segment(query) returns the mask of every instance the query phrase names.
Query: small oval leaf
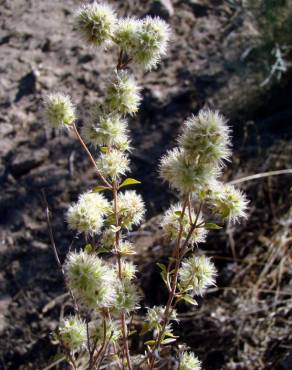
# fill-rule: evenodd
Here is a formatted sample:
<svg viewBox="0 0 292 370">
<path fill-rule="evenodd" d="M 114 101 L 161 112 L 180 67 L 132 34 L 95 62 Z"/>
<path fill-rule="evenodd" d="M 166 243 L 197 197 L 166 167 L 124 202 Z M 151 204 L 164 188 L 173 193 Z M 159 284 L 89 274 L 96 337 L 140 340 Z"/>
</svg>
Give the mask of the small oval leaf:
<svg viewBox="0 0 292 370">
<path fill-rule="evenodd" d="M 140 184 L 141 184 L 141 182 L 135 179 L 131 178 L 126 178 L 128 179 L 125 179 L 119 187 L 120 188 L 131 185 Z"/>
<path fill-rule="evenodd" d="M 222 227 L 214 223 L 206 223 L 204 226 L 205 229 L 210 230 L 217 230 L 222 229 Z"/>
</svg>

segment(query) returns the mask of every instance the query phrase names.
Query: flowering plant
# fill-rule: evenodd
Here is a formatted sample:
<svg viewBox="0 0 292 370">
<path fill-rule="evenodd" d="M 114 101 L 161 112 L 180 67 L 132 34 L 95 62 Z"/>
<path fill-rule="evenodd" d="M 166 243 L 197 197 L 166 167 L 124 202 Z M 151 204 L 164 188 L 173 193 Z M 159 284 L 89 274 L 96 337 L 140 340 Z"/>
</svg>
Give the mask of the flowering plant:
<svg viewBox="0 0 292 370">
<path fill-rule="evenodd" d="M 216 224 L 205 221 L 203 214 L 205 209 L 220 221 L 236 222 L 246 216 L 247 201 L 243 194 L 230 185 L 221 183 L 219 179 L 226 161 L 230 159 L 230 133 L 225 119 L 217 112 L 204 110 L 191 117 L 184 123 L 177 147 L 169 151 L 160 161 L 160 177 L 179 193 L 180 201 L 165 212 L 161 225 L 166 235 L 173 245 L 173 252 L 167 266 L 159 264 L 161 275 L 169 294 L 167 305 L 148 308 L 141 336 L 150 331 L 154 338 L 145 342 L 145 354 L 138 356 L 131 355 L 129 347 L 129 323 L 134 311 L 138 309 L 140 298 L 135 280 L 137 268 L 130 260 L 136 249 L 127 239 L 127 232 L 142 223 L 145 213 L 145 206 L 141 196 L 135 190 L 123 190 L 128 186 L 140 183 L 132 178 L 124 178 L 130 170 L 129 152 L 131 148 L 126 115 L 134 115 L 138 110 L 141 99 L 140 88 L 129 70 L 129 64 L 135 64 L 146 70 L 154 68 L 165 54 L 170 36 L 169 26 L 158 18 L 147 17 L 141 20 L 133 18 L 118 19 L 110 5 L 94 3 L 79 8 L 75 16 L 77 30 L 89 45 L 106 47 L 113 43 L 119 48 L 119 57 L 111 80 L 106 90 L 103 104 L 93 106 L 91 117 L 83 126 L 80 133 L 76 126 L 76 109 L 69 96 L 60 93 L 49 95 L 46 100 L 46 116 L 53 128 L 62 129 L 66 127 L 74 131 L 96 172 L 99 182 L 94 188 L 80 195 L 77 201 L 68 208 L 67 217 L 69 228 L 85 236 L 85 250 L 71 251 L 62 267 L 55 250 L 56 259 L 63 274 L 75 308 L 75 315 L 64 318 L 57 329 L 56 335 L 66 359 L 73 369 L 86 369 L 90 370 L 102 368 L 123 369 L 153 369 L 159 365 L 161 347 L 175 343 L 179 338 L 173 333 L 172 322 L 177 320 L 176 306 L 180 301 L 196 306 L 195 296 L 203 295 L 209 287 L 215 284 L 216 270 L 212 260 L 200 253 L 194 253 L 194 247 L 206 240 L 208 230 L 221 228 Z M 201 368 L 200 361 L 192 352 L 184 352 L 176 360 L 176 368 L 182 370 Z M 99 155 L 95 159 L 89 147 L 99 150 Z M 107 196 L 111 193 L 111 201 Z"/>
</svg>

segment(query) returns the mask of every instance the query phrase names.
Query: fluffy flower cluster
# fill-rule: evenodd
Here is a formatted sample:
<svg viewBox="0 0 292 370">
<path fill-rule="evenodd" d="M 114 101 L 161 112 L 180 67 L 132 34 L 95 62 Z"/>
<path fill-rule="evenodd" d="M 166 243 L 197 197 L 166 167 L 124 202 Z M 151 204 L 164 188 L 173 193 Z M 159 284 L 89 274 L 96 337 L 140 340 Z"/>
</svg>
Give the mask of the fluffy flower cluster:
<svg viewBox="0 0 292 370">
<path fill-rule="evenodd" d="M 64 346 L 70 350 L 76 350 L 81 348 L 86 342 L 87 336 L 86 331 L 86 327 L 85 322 L 81 320 L 75 316 L 69 316 L 61 321 L 58 328 L 58 335 L 61 342 Z"/>
<path fill-rule="evenodd" d="M 207 110 L 201 110 L 197 116 L 191 116 L 184 124 L 183 132 L 179 140 L 179 144 L 185 151 L 186 156 L 193 161 L 199 163 L 204 163 L 217 165 L 223 163 L 223 160 L 228 160 L 231 154 L 230 145 L 229 130 L 225 118 L 216 111 L 214 112 Z"/>
<path fill-rule="evenodd" d="M 133 225 L 138 226 L 142 222 L 145 212 L 145 205 L 143 201 L 141 196 L 134 191 L 130 190 L 123 193 L 119 193 L 118 202 L 119 213 L 123 227 L 130 229 Z"/>
<path fill-rule="evenodd" d="M 157 17 L 153 18 L 148 16 L 142 20 L 138 20 L 131 18 L 126 18 L 119 21 L 114 38 L 115 42 L 121 47 L 134 62 L 141 65 L 148 70 L 156 66 L 159 62 L 162 56 L 166 55 L 166 52 L 170 36 L 170 28 L 164 21 Z"/>
<path fill-rule="evenodd" d="M 180 361 L 179 370 L 201 370 L 201 363 L 197 357 L 191 352 L 184 352 L 181 357 Z"/>
<path fill-rule="evenodd" d="M 247 216 L 247 209 L 248 201 L 243 193 L 232 185 L 227 184 L 223 184 L 217 183 L 213 188 L 211 194 L 211 203 L 213 212 L 218 215 L 223 219 L 228 219 L 233 223 L 239 221 L 242 217 L 244 220 Z"/>
<path fill-rule="evenodd" d="M 122 312 L 126 312 L 129 313 L 139 308 L 139 303 L 140 297 L 137 291 L 137 287 L 130 281 L 126 279 L 124 280 L 119 282 L 119 283 L 116 288 L 115 294 L 116 294 L 114 306 L 113 311 L 118 313 Z"/>
<path fill-rule="evenodd" d="M 189 258 L 184 260 L 179 271 L 179 279 L 181 288 L 185 291 L 191 291 L 195 295 L 202 295 L 206 291 L 209 286 L 215 285 L 216 269 L 214 265 L 208 257 L 203 255 L 201 256 L 192 256 Z"/>
<path fill-rule="evenodd" d="M 65 272 L 67 281 L 75 296 L 85 307 L 93 309 L 107 307 L 111 306 L 115 300 L 115 286 L 117 283 L 117 278 L 114 269 L 94 255 L 82 251 L 78 253 L 74 252 L 69 253 L 65 265 Z"/>
<path fill-rule="evenodd" d="M 146 317 L 146 321 L 149 326 L 149 329 L 159 329 L 164 319 L 165 306 L 155 306 L 151 308 L 148 308 Z M 177 314 L 175 309 L 174 309 L 171 314 L 170 320 L 178 321 L 177 320 Z"/>
<path fill-rule="evenodd" d="M 114 114 L 110 114 L 106 115 L 102 114 L 99 110 L 95 110 L 92 115 L 90 120 L 83 126 L 82 131 L 82 135 L 86 143 L 90 144 L 95 147 L 99 146 L 104 147 L 113 147 L 119 150 L 124 151 L 129 150 L 130 146 L 129 139 L 127 133 L 127 123 L 120 115 Z"/>
<path fill-rule="evenodd" d="M 129 114 L 133 114 L 137 113 L 141 99 L 140 88 L 137 84 L 134 78 L 125 71 L 121 71 L 116 73 L 115 77 L 109 86 L 107 90 L 106 99 L 105 103 L 108 111 L 117 113 L 123 115 Z"/>
<path fill-rule="evenodd" d="M 121 268 L 122 274 L 121 272 L 121 277 L 123 281 L 130 281 L 134 279 L 137 271 L 136 266 L 131 262 L 123 260 L 121 264 Z"/>
<path fill-rule="evenodd" d="M 82 36 L 86 42 L 93 46 L 99 46 L 105 43 L 109 43 L 111 40 L 111 38 L 115 31 L 117 20 L 115 14 L 113 10 L 109 5 L 105 4 L 99 4 L 95 1 L 94 3 L 82 6 L 76 13 L 75 22 L 76 28 Z"/>
<path fill-rule="evenodd" d="M 175 189 L 184 194 L 194 192 L 198 192 L 209 187 L 218 175 L 218 169 L 210 164 L 193 162 L 183 149 L 175 148 L 167 152 L 165 156 L 162 157 L 160 165 L 160 176 L 166 181 Z"/>
<path fill-rule="evenodd" d="M 76 118 L 75 109 L 70 97 L 66 95 L 59 93 L 51 94 L 46 97 L 45 102 L 45 114 L 50 124 L 55 128 L 59 128 L 70 125 L 73 123 Z"/>
<path fill-rule="evenodd" d="M 76 203 L 70 206 L 67 213 L 67 221 L 71 229 L 90 235 L 97 234 L 100 232 L 104 222 L 104 216 L 108 213 L 110 209 L 110 203 L 106 200 L 102 194 L 98 193 L 87 192 L 81 195 Z"/>
<path fill-rule="evenodd" d="M 129 170 L 129 159 L 127 155 L 120 151 L 116 149 L 112 149 L 106 153 L 100 155 L 96 162 L 97 166 L 102 174 L 107 177 L 112 178 L 110 179 L 115 180 L 121 176 L 126 174 Z"/>
<path fill-rule="evenodd" d="M 187 211 L 182 218 L 181 216 L 182 212 L 182 208 L 183 208 L 181 204 L 176 204 L 171 206 L 169 210 L 166 211 L 162 220 L 161 225 L 166 234 L 171 240 L 175 240 L 178 236 L 180 231 L 181 224 L 182 226 L 182 240 L 186 239 L 187 236 L 191 227 L 191 221 L 189 215 L 194 223 L 196 219 L 196 214 L 192 209 L 191 216 Z M 190 238 L 189 243 L 190 244 L 200 243 L 205 241 L 207 234 L 206 228 L 198 227 L 200 228 L 196 228 Z M 196 223 L 199 224 L 204 220 L 200 214 Z"/>
</svg>

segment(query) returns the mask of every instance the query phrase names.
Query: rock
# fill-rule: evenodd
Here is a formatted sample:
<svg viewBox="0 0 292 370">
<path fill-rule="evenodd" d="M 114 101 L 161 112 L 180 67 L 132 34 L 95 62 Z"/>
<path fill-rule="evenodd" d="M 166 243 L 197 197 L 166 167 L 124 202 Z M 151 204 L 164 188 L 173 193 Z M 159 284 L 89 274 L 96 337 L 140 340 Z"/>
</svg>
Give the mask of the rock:
<svg viewBox="0 0 292 370">
<path fill-rule="evenodd" d="M 161 17 L 162 18 L 167 20 L 168 19 L 174 14 L 174 9 L 171 0 L 154 0 L 151 5 L 151 7 L 149 13 L 152 15 L 156 15 Z"/>
<path fill-rule="evenodd" d="M 32 169 L 36 167 L 40 164 L 48 157 L 49 153 L 47 149 L 44 148 L 39 150 L 33 151 L 26 150 L 18 152 L 16 155 L 13 159 L 10 168 L 10 172 L 15 176 L 20 176 L 27 173 Z"/>
<path fill-rule="evenodd" d="M 18 92 L 17 93 L 15 98 L 15 102 L 18 102 L 24 96 L 29 95 L 34 93 L 36 89 L 36 85 L 38 74 L 36 71 L 31 71 L 23 77 L 21 79 L 19 82 Z"/>
</svg>

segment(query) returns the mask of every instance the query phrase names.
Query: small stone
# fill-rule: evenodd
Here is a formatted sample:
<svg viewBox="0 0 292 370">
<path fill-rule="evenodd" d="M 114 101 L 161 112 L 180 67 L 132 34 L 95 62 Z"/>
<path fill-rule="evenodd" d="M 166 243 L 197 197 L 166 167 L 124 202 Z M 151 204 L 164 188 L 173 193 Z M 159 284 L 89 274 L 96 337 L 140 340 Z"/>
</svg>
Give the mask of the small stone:
<svg viewBox="0 0 292 370">
<path fill-rule="evenodd" d="M 27 173 L 32 169 L 36 167 L 40 164 L 48 157 L 49 153 L 47 149 L 44 148 L 39 150 L 34 151 L 26 150 L 20 151 L 13 159 L 10 168 L 10 172 L 15 176 L 19 176 L 23 175 Z"/>
<path fill-rule="evenodd" d="M 168 19 L 174 14 L 174 9 L 171 0 L 154 0 L 150 8 L 150 12 L 148 12 L 152 15 L 160 16 L 162 18 L 167 20 Z"/>
</svg>

